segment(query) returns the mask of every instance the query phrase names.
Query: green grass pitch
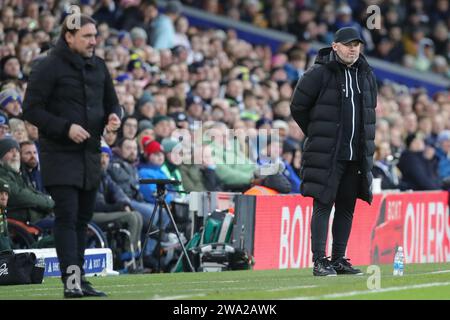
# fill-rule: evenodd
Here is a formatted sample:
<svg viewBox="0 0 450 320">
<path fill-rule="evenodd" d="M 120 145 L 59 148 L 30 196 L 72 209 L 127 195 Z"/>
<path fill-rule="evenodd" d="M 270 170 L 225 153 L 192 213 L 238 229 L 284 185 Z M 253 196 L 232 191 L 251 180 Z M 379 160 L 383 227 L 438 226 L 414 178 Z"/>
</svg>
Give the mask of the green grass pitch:
<svg viewBox="0 0 450 320">
<path fill-rule="evenodd" d="M 131 299 L 135 300 L 162 299 L 174 300 L 179 299 L 237 300 L 270 299 L 450 299 L 450 263 L 438 264 L 410 264 L 405 266 L 405 276 L 396 278 L 392 274 L 392 266 L 388 265 L 381 266 L 381 287 L 377 290 L 369 290 L 367 284 L 370 274 L 359 276 L 342 276 L 322 278 L 312 276 L 312 269 L 269 270 L 265 271 L 236 271 L 205 273 L 186 273 L 127 275 L 89 278 L 95 287 L 106 292 L 109 297 L 103 299 Z M 5 286 L 0 287 L 0 300 L 15 299 L 62 299 L 62 284 L 58 278 L 45 278 L 44 284 L 37 285 Z M 361 267 L 362 271 L 367 272 L 367 267 Z"/>
</svg>

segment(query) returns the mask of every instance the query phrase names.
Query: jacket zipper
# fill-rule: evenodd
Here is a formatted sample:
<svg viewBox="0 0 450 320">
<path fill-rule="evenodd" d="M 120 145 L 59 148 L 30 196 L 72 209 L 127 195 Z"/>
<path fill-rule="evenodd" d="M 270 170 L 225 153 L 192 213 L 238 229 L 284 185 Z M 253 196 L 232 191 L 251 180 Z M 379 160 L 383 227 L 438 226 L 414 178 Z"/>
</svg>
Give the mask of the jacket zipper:
<svg viewBox="0 0 450 320">
<path fill-rule="evenodd" d="M 349 160 L 352 160 L 353 156 L 353 149 L 352 145 L 355 131 L 355 112 L 354 95 L 354 91 L 352 85 L 352 79 L 351 74 L 349 69 L 344 70 L 348 73 L 349 81 L 349 86 L 351 91 L 351 95 L 352 113 L 352 132 L 349 145 L 350 145 L 350 156 Z"/>
</svg>

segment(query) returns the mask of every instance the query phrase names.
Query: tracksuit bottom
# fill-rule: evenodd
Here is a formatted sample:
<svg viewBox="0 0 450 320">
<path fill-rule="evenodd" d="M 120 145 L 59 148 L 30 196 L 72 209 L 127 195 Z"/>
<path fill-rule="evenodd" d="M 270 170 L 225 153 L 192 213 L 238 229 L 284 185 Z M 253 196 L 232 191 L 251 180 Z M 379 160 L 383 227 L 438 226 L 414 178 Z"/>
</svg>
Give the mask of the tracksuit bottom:
<svg viewBox="0 0 450 320">
<path fill-rule="evenodd" d="M 360 179 L 359 168 L 359 162 L 355 161 L 337 161 L 335 176 L 332 178 L 337 186 L 336 194 L 334 203 L 325 204 L 315 199 L 313 205 L 313 212 L 311 222 L 311 242 L 313 257 L 313 261 L 326 256 L 326 246 L 330 215 L 334 204 L 335 208 L 332 230 L 333 243 L 332 244 L 332 260 L 336 260 L 337 258 L 344 257 L 352 225 L 353 215 L 357 197 Z"/>
<path fill-rule="evenodd" d="M 68 272 L 67 268 L 71 266 L 78 266 L 81 272 L 81 276 L 85 274 L 83 269 L 84 259 L 84 255 L 86 244 L 87 224 L 92 218 L 96 196 L 97 189 L 85 191 L 72 186 L 54 186 L 46 188 L 55 202 L 54 214 L 55 212 L 55 220 L 53 230 L 57 255 L 60 265 L 61 277 L 64 282 L 74 272 Z"/>
</svg>

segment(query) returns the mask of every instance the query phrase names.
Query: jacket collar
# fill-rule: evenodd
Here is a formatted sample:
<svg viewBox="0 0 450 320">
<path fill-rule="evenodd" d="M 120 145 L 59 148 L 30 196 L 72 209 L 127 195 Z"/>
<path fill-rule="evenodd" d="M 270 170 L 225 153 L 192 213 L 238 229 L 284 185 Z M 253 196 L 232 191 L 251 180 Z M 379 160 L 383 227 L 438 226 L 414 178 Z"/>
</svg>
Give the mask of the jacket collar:
<svg viewBox="0 0 450 320">
<path fill-rule="evenodd" d="M 342 63 L 340 63 L 338 59 L 339 59 L 335 53 L 332 49 L 332 47 L 327 47 L 320 49 L 315 60 L 315 64 L 324 65 L 330 69 L 334 71 L 338 71 L 341 67 Z M 362 70 L 370 70 L 370 67 L 364 55 L 360 54 L 358 59 L 353 66 L 357 65 L 358 68 Z"/>
<path fill-rule="evenodd" d="M 83 69 L 87 65 L 94 68 L 94 56 L 90 58 L 84 58 L 80 55 L 70 49 L 67 43 L 64 39 L 60 37 L 57 42 L 55 47 L 52 51 L 52 53 L 61 57 L 73 65 L 78 69 Z"/>
<path fill-rule="evenodd" d="M 141 163 L 139 166 L 140 169 L 148 169 L 160 171 L 162 170 L 162 166 L 160 166 L 154 165 L 148 162 L 144 163 Z"/>
</svg>

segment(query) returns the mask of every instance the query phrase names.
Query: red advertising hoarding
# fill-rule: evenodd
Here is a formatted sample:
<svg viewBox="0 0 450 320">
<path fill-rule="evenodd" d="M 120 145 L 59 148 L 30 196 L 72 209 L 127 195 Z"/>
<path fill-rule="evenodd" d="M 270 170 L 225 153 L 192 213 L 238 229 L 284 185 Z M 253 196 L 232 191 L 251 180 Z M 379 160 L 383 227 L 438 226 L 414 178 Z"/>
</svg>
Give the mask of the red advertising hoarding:
<svg viewBox="0 0 450 320">
<path fill-rule="evenodd" d="M 406 262 L 411 263 L 440 262 L 450 261 L 450 221 L 447 192 L 417 192 L 413 193 L 379 194 L 374 196 L 372 206 L 358 200 L 355 211 L 352 229 L 347 250 L 347 255 L 355 265 L 366 265 L 380 263 L 392 263 L 396 248 L 400 245 L 404 247 Z M 260 196 L 256 197 L 254 248 L 255 270 L 265 269 L 303 268 L 312 266 L 310 225 L 313 199 L 295 195 L 285 196 Z M 327 255 L 331 255 L 331 230 L 334 211 L 330 218 Z"/>
</svg>

